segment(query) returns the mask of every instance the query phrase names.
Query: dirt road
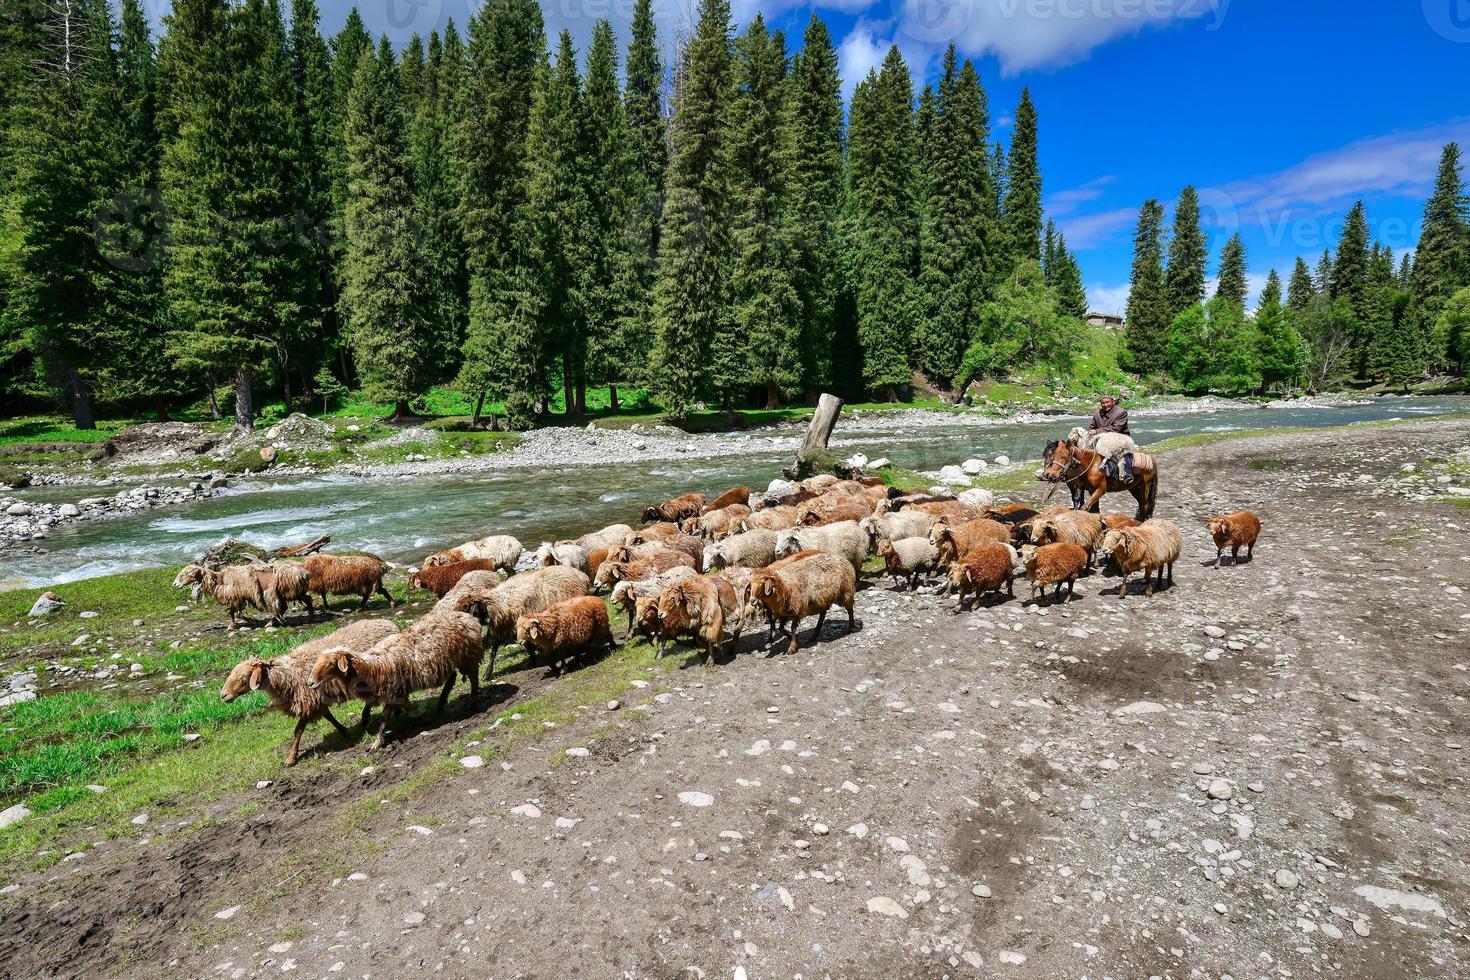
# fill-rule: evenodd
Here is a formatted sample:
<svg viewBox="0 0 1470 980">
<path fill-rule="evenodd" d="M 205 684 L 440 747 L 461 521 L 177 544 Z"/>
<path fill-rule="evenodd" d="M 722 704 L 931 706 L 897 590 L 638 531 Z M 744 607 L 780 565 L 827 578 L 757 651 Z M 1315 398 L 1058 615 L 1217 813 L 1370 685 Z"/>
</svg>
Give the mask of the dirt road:
<svg viewBox="0 0 1470 980">
<path fill-rule="evenodd" d="M 186 835 L 143 828 L 0 895 L 0 974 L 156 976 L 799 977 L 1449 977 L 1470 975 L 1465 744 L 1470 643 L 1470 511 L 1413 499 L 1399 467 L 1470 448 L 1470 422 L 1239 440 L 1169 454 L 1159 512 L 1185 528 L 1186 550 L 1171 591 L 1119 600 L 1116 579 L 1088 577 L 1071 606 L 1031 607 L 1017 599 L 957 617 L 935 596 L 894 592 L 886 579 L 858 596 L 860 631 L 847 638 L 839 615 L 819 643 L 785 658 L 749 652 L 709 670 L 689 663 L 629 691 L 618 707 L 590 703 L 576 720 L 495 756 L 495 734 L 454 754 L 482 758 L 414 789 L 406 778 L 473 728 L 469 719 L 422 732 L 386 752 L 366 775 L 360 748 L 340 751 L 325 769 L 289 771 L 249 796 L 212 804 Z M 1254 562 L 1216 570 L 1203 518 L 1227 507 L 1256 510 L 1266 525 Z M 522 698 L 551 683 L 529 670 L 513 679 Z"/>
</svg>

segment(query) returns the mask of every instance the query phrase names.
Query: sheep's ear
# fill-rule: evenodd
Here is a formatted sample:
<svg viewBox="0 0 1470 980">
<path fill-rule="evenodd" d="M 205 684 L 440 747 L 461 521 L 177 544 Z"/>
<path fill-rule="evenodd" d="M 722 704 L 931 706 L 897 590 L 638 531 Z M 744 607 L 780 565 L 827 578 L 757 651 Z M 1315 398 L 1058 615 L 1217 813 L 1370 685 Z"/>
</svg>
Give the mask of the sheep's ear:
<svg viewBox="0 0 1470 980">
<path fill-rule="evenodd" d="M 349 672 L 349 658 L 346 652 L 339 652 L 336 657 L 336 665 L 338 671 L 345 675 Z"/>
<path fill-rule="evenodd" d="M 540 635 L 540 630 L 539 623 L 534 621 L 529 625 L 528 632 L 532 639 L 539 639 Z"/>
<path fill-rule="evenodd" d="M 249 686 L 252 691 L 258 690 L 263 682 L 266 671 L 266 663 L 261 663 L 254 666 L 250 674 L 249 681 Z"/>
</svg>

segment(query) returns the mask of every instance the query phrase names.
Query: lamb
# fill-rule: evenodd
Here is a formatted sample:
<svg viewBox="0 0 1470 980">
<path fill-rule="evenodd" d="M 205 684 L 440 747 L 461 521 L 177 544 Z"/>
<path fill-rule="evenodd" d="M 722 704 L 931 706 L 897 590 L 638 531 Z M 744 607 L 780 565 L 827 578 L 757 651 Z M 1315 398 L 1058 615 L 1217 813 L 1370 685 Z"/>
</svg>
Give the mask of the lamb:
<svg viewBox="0 0 1470 980">
<path fill-rule="evenodd" d="M 1010 545 L 995 541 L 984 541 L 950 565 L 946 587 L 943 593 L 957 592 L 958 600 L 954 613 L 965 611 L 966 599 L 973 594 L 977 602 L 982 600 L 986 592 L 999 591 L 1003 584 L 1008 594 L 1014 596 L 1016 552 Z"/>
<path fill-rule="evenodd" d="M 737 486 L 731 488 L 707 503 L 702 512 L 706 514 L 735 505 L 742 505 L 749 506 L 751 493 L 750 488 L 743 486 Z"/>
<path fill-rule="evenodd" d="M 271 563 L 265 572 L 258 572 L 262 580 L 262 590 L 273 606 L 272 623 L 282 624 L 289 602 L 300 602 L 305 605 L 309 623 L 315 616 L 310 589 L 310 575 L 301 563 L 279 560 Z"/>
<path fill-rule="evenodd" d="M 801 528 L 780 532 L 776 538 L 776 555 L 786 556 L 802 550 L 816 550 L 841 557 L 850 563 L 856 576 L 867 556 L 868 536 L 858 526 L 856 522 L 849 521 L 813 528 Z"/>
<path fill-rule="evenodd" d="M 741 522 L 740 526 L 743 531 L 761 530 L 782 531 L 797 526 L 801 514 L 795 506 L 779 505 L 755 511 Z"/>
<path fill-rule="evenodd" d="M 458 561 L 476 558 L 485 558 L 493 561 L 498 569 L 513 572 L 524 550 L 521 542 L 511 535 L 492 535 L 476 540 L 467 542 L 430 556 L 424 560 L 423 565 L 449 564 Z"/>
<path fill-rule="evenodd" d="M 311 670 L 322 651 L 340 646 L 354 652 L 365 652 L 381 640 L 398 632 L 398 627 L 389 620 L 375 619 L 355 622 L 322 637 L 303 643 L 286 656 L 267 659 L 253 657 L 242 661 L 234 667 L 221 688 L 220 699 L 228 704 L 250 691 L 264 690 L 269 697 L 273 709 L 297 719 L 294 735 L 285 758 L 286 767 L 294 766 L 298 757 L 301 738 L 307 725 L 324 717 L 339 732 L 345 735 L 348 731 L 330 712 L 330 706 L 349 700 L 345 685 L 337 683 L 314 688 L 310 686 Z M 366 726 L 370 706 L 365 704 L 362 723 Z"/>
<path fill-rule="evenodd" d="M 819 637 L 828 609 L 834 605 L 843 607 L 848 613 L 848 632 L 852 631 L 855 625 L 854 606 L 856 575 L 851 563 L 840 557 L 820 553 L 777 569 L 766 568 L 755 572 L 752 577 L 751 594 L 765 610 L 769 619 L 778 625 L 789 624 L 790 641 L 787 653 L 794 653 L 798 648 L 798 632 L 801 619 L 816 613 L 819 619 L 812 639 Z"/>
<path fill-rule="evenodd" d="M 173 582 L 173 588 L 184 588 L 197 585 L 201 592 L 210 596 L 227 609 L 231 629 L 237 629 L 239 616 L 246 604 L 266 612 L 269 608 L 260 568 L 238 565 L 227 566 L 217 571 L 195 564 L 190 564 L 181 569 Z"/>
<path fill-rule="evenodd" d="M 696 574 L 695 570 L 687 566 L 677 566 L 648 579 L 619 581 L 613 588 L 611 598 L 613 604 L 626 610 L 628 615 L 628 626 L 625 638 L 632 635 L 636 610 L 636 600 L 643 597 L 655 597 L 666 587 Z"/>
<path fill-rule="evenodd" d="M 610 525 L 597 531 L 590 532 L 574 539 L 575 543 L 590 553 L 600 549 L 610 549 L 622 543 L 629 534 L 633 533 L 633 529 L 628 525 L 619 523 Z"/>
<path fill-rule="evenodd" d="M 360 608 L 366 608 L 369 599 L 375 591 L 386 599 L 390 609 L 395 606 L 394 600 L 383 585 L 383 578 L 389 566 L 378 557 L 371 555 L 309 555 L 304 561 L 310 580 L 310 591 L 320 596 L 323 608 L 329 608 L 327 595 L 356 595 L 361 597 Z"/>
<path fill-rule="evenodd" d="M 485 641 L 490 647 L 490 660 L 483 676 L 486 681 L 491 681 L 499 647 L 516 637 L 516 623 L 522 615 L 543 611 L 559 601 L 588 595 L 591 582 L 585 574 L 573 568 L 555 566 L 548 568 L 531 570 L 514 576 L 494 588 L 464 595 L 455 611 L 467 612 L 486 625 Z"/>
<path fill-rule="evenodd" d="M 604 548 L 598 548 L 588 552 L 586 573 L 591 577 L 595 577 L 601 566 L 607 560 L 608 554 L 608 549 Z"/>
<path fill-rule="evenodd" d="M 1075 589 L 1075 581 L 1087 566 L 1088 553 L 1078 545 L 1063 542 L 1045 545 L 1026 544 L 1022 548 L 1020 554 L 1032 585 L 1031 601 L 1036 601 L 1038 588 L 1043 599 L 1047 585 L 1055 585 L 1054 598 L 1060 595 L 1061 584 L 1065 583 L 1068 587 L 1068 603 L 1073 600 Z"/>
<path fill-rule="evenodd" d="M 1166 519 L 1150 519 L 1136 527 L 1110 530 L 1105 534 L 1098 549 L 1099 557 L 1118 571 L 1122 578 L 1119 590 L 1119 599 L 1126 598 L 1128 576 L 1135 571 L 1143 571 L 1145 578 L 1146 596 L 1154 593 L 1153 573 L 1157 570 L 1160 587 L 1167 569 L 1170 586 L 1173 584 L 1173 565 L 1179 559 L 1182 549 L 1181 535 L 1176 525 Z"/>
<path fill-rule="evenodd" d="M 345 686 L 348 696 L 382 704 L 379 731 L 371 747 L 374 752 L 383 746 L 391 718 L 408 706 L 411 692 L 442 685 L 437 710 L 442 714 L 457 677 L 463 675 L 471 685 L 471 704 L 478 700 L 477 671 L 483 656 L 479 625 L 473 617 L 460 613 L 433 611 L 399 633 L 384 638 L 363 654 L 340 645 L 321 651 L 311 671 L 310 687 L 318 689 L 335 682 Z"/>
<path fill-rule="evenodd" d="M 1217 549 L 1215 568 L 1220 567 L 1223 550 L 1227 547 L 1231 549 L 1232 565 L 1239 565 L 1239 550 L 1243 545 L 1247 550 L 1247 560 L 1253 559 L 1253 548 L 1262 527 L 1261 520 L 1254 514 L 1245 510 L 1230 514 L 1209 517 L 1210 532 Z"/>
<path fill-rule="evenodd" d="M 1030 541 L 1040 545 L 1068 542 L 1082 547 L 1088 554 L 1090 564 L 1093 553 L 1107 528 L 1106 524 L 1099 515 L 1077 510 L 1064 510 L 1058 513 L 1041 515 L 1031 522 Z"/>
<path fill-rule="evenodd" d="M 740 592 L 729 580 L 719 577 L 694 576 L 666 588 L 658 597 L 657 602 L 660 619 L 667 619 L 675 605 L 682 608 L 683 614 L 700 640 L 705 644 L 705 664 L 713 662 L 716 650 L 724 641 L 728 629 L 731 649 L 737 644 L 743 627 L 743 612 Z"/>
<path fill-rule="evenodd" d="M 859 522 L 859 527 L 868 535 L 870 552 L 876 551 L 879 542 L 884 539 L 895 540 L 904 538 L 928 535 L 935 522 L 934 516 L 922 511 L 906 510 L 896 512 L 870 515 Z"/>
<path fill-rule="evenodd" d="M 928 533 L 928 538 L 936 547 L 938 554 L 938 565 L 947 567 L 986 541 L 1006 543 L 1010 540 L 1009 530 L 1003 525 L 987 518 L 980 518 L 954 526 L 947 521 L 936 522 Z"/>
<path fill-rule="evenodd" d="M 597 588 L 609 590 L 619 582 L 627 580 L 644 580 L 683 564 L 692 569 L 697 568 L 697 561 L 686 552 L 675 549 L 662 549 L 645 558 L 623 561 L 611 559 L 603 563 L 598 572 L 594 583 Z"/>
<path fill-rule="evenodd" d="M 589 574 L 589 551 L 574 541 L 563 540 L 554 542 L 541 542 L 535 556 L 536 567 L 568 566 Z"/>
<path fill-rule="evenodd" d="M 650 506 L 643 511 L 642 522 L 646 524 L 656 522 L 668 522 L 677 523 L 687 518 L 699 516 L 706 504 L 706 497 L 702 494 L 690 492 L 667 500 L 659 504 Z"/>
<path fill-rule="evenodd" d="M 1120 529 L 1139 526 L 1141 522 L 1135 518 L 1130 516 L 1118 513 L 1110 513 L 1101 515 L 1107 530 Z"/>
<path fill-rule="evenodd" d="M 481 571 L 489 572 L 499 580 L 494 563 L 491 559 L 476 558 L 444 565 L 425 566 L 411 576 L 408 583 L 409 590 L 425 589 L 441 599 L 456 586 L 459 581 L 470 572 Z"/>
<path fill-rule="evenodd" d="M 693 628 L 693 624 L 681 606 L 677 606 L 670 610 L 667 615 L 660 616 L 658 600 L 663 590 L 658 595 L 640 597 L 636 600 L 635 609 L 636 629 L 639 634 L 646 636 L 655 643 L 656 658 L 661 658 L 666 643 L 674 640 L 681 634 L 690 632 Z"/>
<path fill-rule="evenodd" d="M 741 521 L 750 516 L 751 512 L 750 508 L 743 504 L 734 504 L 715 510 L 708 510 L 700 516 L 686 521 L 683 528 L 686 534 L 697 535 L 705 538 L 718 540 L 738 529 Z"/>
<path fill-rule="evenodd" d="M 734 567 L 757 568 L 765 566 L 775 559 L 775 552 L 777 532 L 769 530 L 753 530 L 727 537 L 706 548 L 704 566 L 706 571 L 717 570 Z"/>
<path fill-rule="evenodd" d="M 910 537 L 895 541 L 886 539 L 879 542 L 879 552 L 883 559 L 887 573 L 896 579 L 906 577 L 910 591 L 915 589 L 920 575 L 933 570 L 939 559 L 939 551 L 929 539 L 924 537 Z"/>
<path fill-rule="evenodd" d="M 516 622 L 516 639 L 526 650 L 551 655 L 551 676 L 560 676 L 565 661 L 574 654 L 583 652 L 592 647 L 615 647 L 606 605 L 599 597 L 583 596 L 560 601 L 539 612 L 525 613 Z"/>
</svg>

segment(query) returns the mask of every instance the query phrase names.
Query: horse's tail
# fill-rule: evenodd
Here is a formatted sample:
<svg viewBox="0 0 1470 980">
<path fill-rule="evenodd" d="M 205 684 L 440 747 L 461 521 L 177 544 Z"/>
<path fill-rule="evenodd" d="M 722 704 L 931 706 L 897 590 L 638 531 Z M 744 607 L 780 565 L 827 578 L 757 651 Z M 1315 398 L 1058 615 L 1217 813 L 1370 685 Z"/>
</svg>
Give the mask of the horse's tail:
<svg viewBox="0 0 1470 980">
<path fill-rule="evenodd" d="M 1145 512 L 1145 519 L 1152 518 L 1155 508 L 1159 482 L 1159 472 L 1156 464 L 1150 466 L 1152 478 L 1149 482 Z"/>
</svg>

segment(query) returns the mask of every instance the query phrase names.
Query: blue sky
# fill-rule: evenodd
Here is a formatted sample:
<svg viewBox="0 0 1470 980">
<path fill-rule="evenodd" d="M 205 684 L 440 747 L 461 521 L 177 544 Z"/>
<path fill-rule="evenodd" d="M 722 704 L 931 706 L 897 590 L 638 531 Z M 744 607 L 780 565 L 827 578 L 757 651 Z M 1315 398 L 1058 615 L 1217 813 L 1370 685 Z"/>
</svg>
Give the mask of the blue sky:
<svg viewBox="0 0 1470 980">
<path fill-rule="evenodd" d="M 818 0 L 731 0 L 740 25 L 760 11 L 796 43 L 812 12 L 824 19 L 840 49 L 847 91 L 897 42 L 918 79 L 932 79 L 944 47 L 952 41 L 976 62 L 989 96 L 994 135 L 1009 139 L 1009 119 L 1023 86 L 1029 86 L 1038 108 L 1046 205 L 1078 252 L 1093 308 L 1116 313 L 1125 299 L 1137 207 L 1150 196 L 1170 203 L 1186 183 L 1199 188 L 1211 234 L 1212 264 L 1227 235 L 1239 229 L 1247 245 L 1253 289 L 1273 266 L 1286 276 L 1296 255 L 1315 257 L 1335 240 L 1344 214 L 1358 196 L 1366 200 L 1373 232 L 1397 252 L 1412 249 L 1441 146 L 1451 138 L 1470 145 L 1470 0 Z M 358 6 L 370 29 L 401 41 L 454 20 L 463 26 L 476 0 L 367 0 Z M 597 19 L 610 18 L 625 42 L 634 0 L 543 0 L 549 35 L 565 27 L 585 46 Z M 665 41 L 691 25 L 692 0 L 654 0 Z M 324 31 L 338 30 L 352 4 L 347 0 L 322 0 Z"/>
</svg>

